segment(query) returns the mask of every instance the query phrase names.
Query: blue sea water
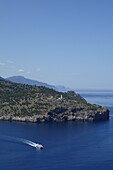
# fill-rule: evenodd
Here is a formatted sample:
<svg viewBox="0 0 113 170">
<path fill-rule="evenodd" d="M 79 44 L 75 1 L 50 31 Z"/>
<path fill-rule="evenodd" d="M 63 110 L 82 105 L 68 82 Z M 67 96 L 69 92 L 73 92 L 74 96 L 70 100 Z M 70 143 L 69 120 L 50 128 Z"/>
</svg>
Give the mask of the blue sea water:
<svg viewBox="0 0 113 170">
<path fill-rule="evenodd" d="M 109 107 L 110 111 L 110 120 L 103 122 L 91 123 L 85 122 L 78 122 L 70 121 L 72 122 L 46 123 L 24 123 L 16 122 L 0 121 L 0 170 L 113 170 L 113 109 L 113 92 L 90 92 L 80 92 L 83 97 L 89 102 L 104 105 Z M 35 142 L 40 143 L 44 146 L 44 150 L 37 150 L 33 147 L 26 143 L 23 139 L 27 139 L 27 140 Z"/>
</svg>

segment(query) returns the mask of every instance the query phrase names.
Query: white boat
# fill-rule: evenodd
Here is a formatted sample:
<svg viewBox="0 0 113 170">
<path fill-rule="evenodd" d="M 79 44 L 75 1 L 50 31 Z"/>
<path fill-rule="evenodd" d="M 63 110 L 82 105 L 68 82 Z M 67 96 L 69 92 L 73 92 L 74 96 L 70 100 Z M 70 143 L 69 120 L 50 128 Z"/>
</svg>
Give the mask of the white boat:
<svg viewBox="0 0 113 170">
<path fill-rule="evenodd" d="M 43 149 L 43 145 L 39 144 L 37 144 L 34 146 L 38 149 Z"/>
</svg>

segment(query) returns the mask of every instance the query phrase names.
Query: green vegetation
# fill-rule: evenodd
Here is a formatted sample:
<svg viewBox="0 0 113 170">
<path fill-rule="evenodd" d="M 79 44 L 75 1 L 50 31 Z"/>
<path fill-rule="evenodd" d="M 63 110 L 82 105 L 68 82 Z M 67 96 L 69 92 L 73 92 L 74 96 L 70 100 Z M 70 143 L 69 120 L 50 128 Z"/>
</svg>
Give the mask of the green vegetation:
<svg viewBox="0 0 113 170">
<path fill-rule="evenodd" d="M 52 89 L 47 88 L 45 87 L 41 87 L 22 84 L 13 83 L 8 81 L 2 80 L 0 80 L 0 117 L 4 116 L 15 117 L 21 117 L 30 116 L 28 117 L 36 116 L 40 115 L 45 116 L 53 112 L 60 113 L 65 112 L 65 115 L 75 114 L 75 112 L 77 116 L 79 112 L 94 111 L 99 111 L 103 108 L 102 107 L 97 105 L 92 105 L 86 102 L 86 100 L 84 99 L 78 94 L 72 91 L 71 91 L 64 93 L 58 92 Z"/>
</svg>

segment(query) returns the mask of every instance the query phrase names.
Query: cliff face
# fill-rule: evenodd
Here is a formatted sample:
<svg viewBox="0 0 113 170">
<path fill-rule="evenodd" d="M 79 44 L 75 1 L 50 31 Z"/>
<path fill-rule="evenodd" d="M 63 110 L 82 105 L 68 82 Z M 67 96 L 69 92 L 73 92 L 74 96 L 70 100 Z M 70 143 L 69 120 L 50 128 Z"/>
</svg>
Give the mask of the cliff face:
<svg viewBox="0 0 113 170">
<path fill-rule="evenodd" d="M 109 118 L 109 111 L 107 108 L 96 105 L 89 104 L 89 103 L 78 94 L 74 93 L 76 92 L 71 91 L 64 93 L 58 92 L 54 90 L 43 87 L 32 86 L 13 83 L 6 81 L 2 80 L 1 82 L 0 80 L 0 119 L 3 120 L 7 120 L 14 121 L 12 120 L 21 121 L 39 122 L 50 121 L 65 121 L 72 120 L 93 121 L 99 121 L 108 120 Z"/>
<path fill-rule="evenodd" d="M 83 109 L 85 108 L 81 108 L 77 109 L 76 106 L 73 111 L 73 108 L 65 109 L 67 108 L 57 108 L 53 110 L 46 115 L 48 115 L 48 119 L 53 121 L 57 121 L 72 120 L 76 120 L 91 121 L 95 121 L 108 120 L 109 118 L 109 110 L 106 108 L 102 108 L 101 111 L 97 110 L 93 111 L 91 110 L 87 111 Z"/>
</svg>

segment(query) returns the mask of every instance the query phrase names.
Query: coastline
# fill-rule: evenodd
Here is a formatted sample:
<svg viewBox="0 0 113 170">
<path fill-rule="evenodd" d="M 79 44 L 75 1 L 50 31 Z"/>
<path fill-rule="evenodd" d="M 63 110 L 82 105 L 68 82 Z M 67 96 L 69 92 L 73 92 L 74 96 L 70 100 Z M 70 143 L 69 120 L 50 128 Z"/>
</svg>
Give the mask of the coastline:
<svg viewBox="0 0 113 170">
<path fill-rule="evenodd" d="M 54 112 L 55 113 L 49 112 L 48 114 L 42 115 L 26 116 L 13 116 L 9 115 L 5 116 L 0 116 L 0 120 L 14 121 L 25 122 L 30 122 L 34 123 L 43 122 L 57 122 L 61 121 L 59 122 L 68 121 L 104 121 L 109 120 L 109 112 L 110 112 L 108 108 L 103 108 L 103 110 L 99 111 L 95 111 L 93 112 L 92 110 L 79 112 L 74 113 L 70 112 L 65 112 L 58 114 Z"/>
</svg>

